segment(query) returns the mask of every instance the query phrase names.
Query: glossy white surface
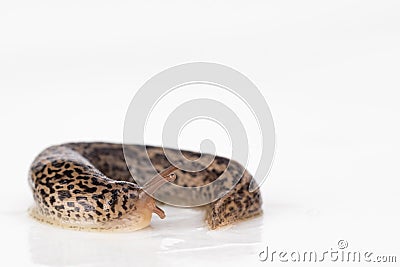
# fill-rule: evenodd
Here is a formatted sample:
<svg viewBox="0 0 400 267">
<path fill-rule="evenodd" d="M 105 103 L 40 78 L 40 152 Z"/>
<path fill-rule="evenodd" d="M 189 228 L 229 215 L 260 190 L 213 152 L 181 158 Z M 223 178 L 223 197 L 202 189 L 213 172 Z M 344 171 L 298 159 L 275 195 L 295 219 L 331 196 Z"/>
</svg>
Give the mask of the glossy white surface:
<svg viewBox="0 0 400 267">
<path fill-rule="evenodd" d="M 241 262 L 257 261 L 257 250 L 262 242 L 262 216 L 253 219 L 218 231 L 209 231 L 203 222 L 204 212 L 199 209 L 182 209 L 170 207 L 164 207 L 169 217 L 164 220 L 154 217 L 151 226 L 140 231 L 128 233 L 103 233 L 83 232 L 57 228 L 34 221 L 24 211 L 4 214 L 0 217 L 2 224 L 2 236 L 6 238 L 8 244 L 3 248 L 12 253 L 3 254 L 3 261 L 18 265 L 22 265 L 28 262 L 36 265 L 65 266 L 78 265 L 82 266 L 91 265 L 99 266 L 145 264 L 145 266 L 171 266 L 175 264 L 184 263 L 196 259 L 193 265 L 199 265 L 211 259 L 227 262 Z M 239 260 L 235 257 L 239 252 L 241 256 Z M 218 255 L 217 258 L 209 255 Z M 10 228 L 14 231 L 6 231 Z"/>
</svg>

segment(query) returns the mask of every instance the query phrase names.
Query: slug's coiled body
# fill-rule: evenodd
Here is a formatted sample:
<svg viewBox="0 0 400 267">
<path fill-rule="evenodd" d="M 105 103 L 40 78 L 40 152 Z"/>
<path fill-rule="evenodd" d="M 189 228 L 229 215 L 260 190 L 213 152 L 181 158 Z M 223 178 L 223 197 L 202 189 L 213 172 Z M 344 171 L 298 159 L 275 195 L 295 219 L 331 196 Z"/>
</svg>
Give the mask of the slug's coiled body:
<svg viewBox="0 0 400 267">
<path fill-rule="evenodd" d="M 164 212 L 156 206 L 155 200 L 147 194 L 156 190 L 166 182 L 175 180 L 175 184 L 183 186 L 200 186 L 214 181 L 227 166 L 228 160 L 217 156 L 213 163 L 205 169 L 195 174 L 172 169 L 161 147 L 147 147 L 152 164 L 160 174 L 158 178 L 156 177 L 142 188 L 137 185 L 132 177 L 124 157 L 122 145 L 106 143 L 70 143 L 47 148 L 33 162 L 30 170 L 29 181 L 34 196 L 35 204 L 30 210 L 30 214 L 35 218 L 48 223 L 71 228 L 100 231 L 109 230 L 135 230 L 143 228 L 150 224 L 152 213 L 158 214 L 161 218 L 165 217 Z M 261 198 L 259 190 L 252 192 L 248 191 L 249 184 L 253 177 L 245 170 L 242 176 L 237 180 L 232 190 L 222 197 L 206 206 L 206 221 L 211 229 L 231 223 L 238 220 L 251 217 L 261 213 Z M 131 145 L 127 148 L 137 159 L 131 167 L 144 168 L 140 164 L 141 158 L 148 156 L 138 153 L 140 146 Z M 200 154 L 186 151 L 187 155 L 196 156 Z M 224 183 L 230 183 L 229 179 L 225 179 Z M 175 177 L 170 176 L 173 170 Z"/>
</svg>

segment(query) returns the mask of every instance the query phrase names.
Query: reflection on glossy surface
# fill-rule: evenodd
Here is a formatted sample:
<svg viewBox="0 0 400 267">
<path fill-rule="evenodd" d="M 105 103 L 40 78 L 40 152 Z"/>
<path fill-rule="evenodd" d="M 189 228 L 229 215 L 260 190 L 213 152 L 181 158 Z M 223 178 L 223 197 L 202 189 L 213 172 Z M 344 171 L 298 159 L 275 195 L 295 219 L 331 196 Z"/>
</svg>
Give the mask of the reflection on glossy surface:
<svg viewBox="0 0 400 267">
<path fill-rule="evenodd" d="M 58 228 L 36 222 L 32 220 L 29 232 L 29 243 L 32 260 L 35 264 L 55 266 L 86 265 L 106 265 L 114 264 L 131 265 L 135 263 L 167 266 L 176 263 L 195 260 L 194 264 L 199 264 L 212 254 L 215 259 L 227 261 L 239 261 L 234 257 L 236 253 L 256 259 L 256 249 L 261 243 L 262 216 L 214 231 L 209 231 L 204 222 L 204 209 L 186 209 L 164 206 L 168 218 L 161 220 L 154 216 L 151 226 L 140 231 L 124 233 L 106 233 L 82 232 Z"/>
</svg>

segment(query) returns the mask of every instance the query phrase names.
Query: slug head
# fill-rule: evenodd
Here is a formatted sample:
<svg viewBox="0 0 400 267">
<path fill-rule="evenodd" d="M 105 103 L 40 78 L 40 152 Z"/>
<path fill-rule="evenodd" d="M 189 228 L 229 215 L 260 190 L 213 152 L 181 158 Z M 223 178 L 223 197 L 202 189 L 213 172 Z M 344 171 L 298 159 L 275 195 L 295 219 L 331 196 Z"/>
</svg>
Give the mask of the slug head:
<svg viewBox="0 0 400 267">
<path fill-rule="evenodd" d="M 165 219 L 165 214 L 163 210 L 157 206 L 154 198 L 150 196 L 155 193 L 161 186 L 176 179 L 176 175 L 172 172 L 178 169 L 174 166 L 171 166 L 160 173 L 153 178 L 144 185 L 139 195 L 139 199 L 137 205 L 142 208 L 147 209 L 153 213 L 156 213 L 161 219 Z"/>
</svg>

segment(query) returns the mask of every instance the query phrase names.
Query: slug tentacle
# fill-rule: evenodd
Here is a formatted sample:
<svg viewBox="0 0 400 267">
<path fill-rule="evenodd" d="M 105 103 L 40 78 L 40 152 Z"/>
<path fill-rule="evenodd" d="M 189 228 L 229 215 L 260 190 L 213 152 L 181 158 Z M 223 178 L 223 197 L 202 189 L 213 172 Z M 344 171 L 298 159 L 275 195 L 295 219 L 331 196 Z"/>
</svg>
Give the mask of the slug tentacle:
<svg viewBox="0 0 400 267">
<path fill-rule="evenodd" d="M 176 179 L 176 175 L 172 172 L 178 169 L 174 166 L 171 166 L 166 169 L 147 182 L 143 187 L 143 189 L 146 193 L 150 194 L 154 194 L 158 188 L 159 188 L 163 185 L 168 182 L 172 182 Z"/>
<path fill-rule="evenodd" d="M 141 201 L 148 202 L 147 206 L 162 219 L 166 218 L 165 217 L 165 212 L 160 208 L 156 205 L 154 200 L 149 194 L 151 195 L 155 193 L 161 186 L 168 182 L 172 182 L 176 179 L 176 175 L 172 172 L 178 169 L 174 166 L 171 166 L 166 169 L 154 177 L 143 186 L 143 190 L 140 194 L 139 197 Z"/>
</svg>

